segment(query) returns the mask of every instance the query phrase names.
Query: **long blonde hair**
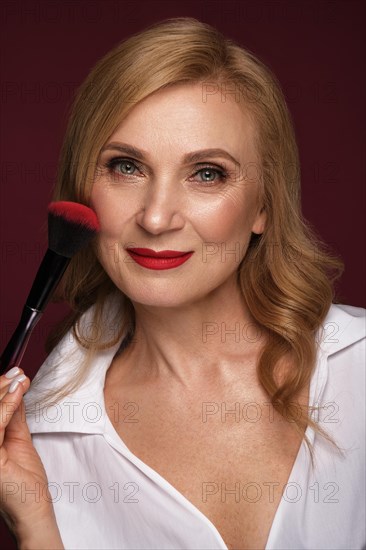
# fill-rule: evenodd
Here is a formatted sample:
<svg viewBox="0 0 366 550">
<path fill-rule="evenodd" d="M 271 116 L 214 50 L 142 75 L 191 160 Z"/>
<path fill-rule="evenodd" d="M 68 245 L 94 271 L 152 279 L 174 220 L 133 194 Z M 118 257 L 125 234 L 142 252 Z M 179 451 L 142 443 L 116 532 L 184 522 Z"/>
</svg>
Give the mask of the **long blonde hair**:
<svg viewBox="0 0 366 550">
<path fill-rule="evenodd" d="M 276 79 L 260 60 L 214 28 L 193 18 L 183 17 L 169 19 L 154 25 L 122 42 L 98 62 L 79 89 L 73 104 L 60 158 L 58 177 L 53 199 L 75 201 L 88 205 L 99 155 L 108 138 L 136 104 L 154 92 L 177 83 L 200 83 L 211 91 L 227 85 L 235 87 L 235 93 L 240 93 L 245 107 L 255 120 L 263 190 L 263 200 L 267 215 L 266 227 L 263 235 L 253 235 L 248 251 L 238 269 L 238 281 L 251 315 L 271 336 L 259 359 L 257 370 L 259 383 L 268 394 L 275 409 L 295 427 L 302 436 L 307 424 L 333 442 L 313 420 L 306 406 L 300 416 L 293 407 L 294 399 L 310 380 L 315 365 L 317 348 L 315 336 L 334 300 L 333 281 L 342 273 L 343 263 L 331 254 L 302 217 L 300 206 L 300 176 L 298 152 L 292 122 L 280 87 Z M 72 311 L 50 336 L 47 343 L 47 352 L 51 351 L 70 328 L 82 346 L 88 350 L 87 360 L 72 382 L 48 396 L 54 400 L 62 398 L 82 383 L 90 361 L 98 351 L 114 345 L 122 338 L 132 338 L 134 329 L 134 309 L 129 298 L 118 291 L 100 264 L 92 245 L 73 258 L 64 278 L 59 298 L 68 302 Z M 81 334 L 79 324 L 82 314 L 93 305 L 93 325 L 96 331 L 101 325 L 106 297 L 117 291 L 120 301 L 118 329 L 108 341 Z M 280 385 L 276 377 L 276 367 L 285 355 L 291 355 L 291 369 Z M 311 443 L 304 437 L 312 456 Z"/>
</svg>

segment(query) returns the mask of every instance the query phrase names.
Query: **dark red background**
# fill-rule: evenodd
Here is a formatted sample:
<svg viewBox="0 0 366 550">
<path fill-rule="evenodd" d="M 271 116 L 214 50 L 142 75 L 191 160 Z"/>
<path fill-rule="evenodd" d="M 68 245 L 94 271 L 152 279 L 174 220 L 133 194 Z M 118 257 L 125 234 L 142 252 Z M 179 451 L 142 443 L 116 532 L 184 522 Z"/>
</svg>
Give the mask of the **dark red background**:
<svg viewBox="0 0 366 550">
<path fill-rule="evenodd" d="M 67 110 L 74 91 L 98 59 L 125 37 L 167 17 L 191 16 L 215 26 L 225 34 L 255 53 L 270 66 L 281 82 L 294 120 L 301 155 L 303 212 L 320 234 L 345 261 L 346 270 L 338 290 L 341 303 L 365 307 L 364 283 L 365 279 L 365 70 L 365 4 L 361 1 L 258 1 L 211 1 L 135 0 L 129 1 L 99 0 L 65 0 L 35 1 L 3 0 L 0 5 L 2 25 L 1 48 L 1 231 L 0 235 L 1 255 L 1 319 L 0 342 L 2 350 L 15 325 L 46 246 L 46 211 L 55 177 L 56 165 L 67 118 Z M 22 366 L 31 376 L 44 359 L 43 342 L 50 328 L 65 310 L 62 306 L 51 305 L 36 329 Z M 2 548 L 15 548 L 9 535 L 4 533 Z"/>
</svg>

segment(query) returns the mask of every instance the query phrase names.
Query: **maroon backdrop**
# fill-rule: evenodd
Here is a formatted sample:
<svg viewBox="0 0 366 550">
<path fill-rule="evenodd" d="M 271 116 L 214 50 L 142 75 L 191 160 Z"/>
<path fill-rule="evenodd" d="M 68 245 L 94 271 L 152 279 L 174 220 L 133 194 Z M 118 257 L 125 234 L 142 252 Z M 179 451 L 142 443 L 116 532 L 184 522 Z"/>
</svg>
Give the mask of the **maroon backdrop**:
<svg viewBox="0 0 366 550">
<path fill-rule="evenodd" d="M 2 349 L 15 326 L 35 273 L 46 247 L 46 210 L 55 178 L 56 166 L 72 95 L 96 61 L 121 40 L 153 23 L 169 17 L 190 16 L 211 24 L 256 54 L 270 66 L 281 82 L 294 120 L 301 158 L 303 211 L 305 216 L 345 262 L 346 270 L 338 289 L 341 303 L 365 307 L 365 229 L 364 224 L 365 188 L 365 82 L 364 3 L 360 1 L 261 1 L 226 1 L 123 0 L 34 1 L 4 0 L 0 4 L 2 27 L 1 44 L 1 121 L 1 262 L 1 318 L 0 341 Z M 44 359 L 43 342 L 50 328 L 66 310 L 61 306 L 51 305 L 32 336 L 23 367 L 32 376 Z M 4 529 L 2 548 L 15 548 L 13 541 Z"/>
</svg>

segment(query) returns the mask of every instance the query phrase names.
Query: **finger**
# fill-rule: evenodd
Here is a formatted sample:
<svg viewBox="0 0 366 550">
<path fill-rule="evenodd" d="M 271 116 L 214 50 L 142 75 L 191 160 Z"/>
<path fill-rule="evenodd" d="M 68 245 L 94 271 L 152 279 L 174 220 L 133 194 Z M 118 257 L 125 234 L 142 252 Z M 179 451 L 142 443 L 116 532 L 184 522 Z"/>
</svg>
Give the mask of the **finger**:
<svg viewBox="0 0 366 550">
<path fill-rule="evenodd" d="M 25 407 L 24 401 L 22 397 L 18 406 L 14 412 L 8 424 L 6 431 L 6 440 L 13 438 L 21 439 L 25 441 L 32 441 L 31 436 L 28 425 L 26 420 Z"/>
<path fill-rule="evenodd" d="M 4 434 L 12 418 L 16 412 L 22 399 L 23 394 L 29 389 L 30 383 L 29 377 L 22 382 L 18 382 L 14 380 L 15 383 L 13 387 L 15 387 L 14 391 L 10 392 L 8 391 L 5 396 L 1 399 L 0 404 L 0 445 L 2 445 L 4 438 Z M 19 423 L 18 428 L 19 430 Z"/>
<path fill-rule="evenodd" d="M 16 376 L 11 380 L 11 382 L 8 386 L 4 388 L 0 397 L 0 402 L 2 401 L 5 396 L 9 393 L 10 394 L 14 392 L 21 384 L 22 383 L 24 388 L 25 386 L 26 388 L 26 392 L 29 388 L 30 382 L 26 375 L 25 374 L 21 374 Z"/>
<path fill-rule="evenodd" d="M 24 372 L 21 368 L 17 367 L 13 367 L 4 374 L 5 375 L 0 376 L 0 399 L 5 395 L 8 390 L 8 388 L 16 377 L 24 374 Z"/>
</svg>

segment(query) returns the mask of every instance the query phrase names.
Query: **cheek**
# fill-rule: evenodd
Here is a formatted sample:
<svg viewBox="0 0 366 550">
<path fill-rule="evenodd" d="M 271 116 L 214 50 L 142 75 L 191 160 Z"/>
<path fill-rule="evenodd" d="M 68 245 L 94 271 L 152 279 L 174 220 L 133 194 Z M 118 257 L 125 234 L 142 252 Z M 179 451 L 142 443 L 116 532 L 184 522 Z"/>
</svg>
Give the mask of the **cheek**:
<svg viewBox="0 0 366 550">
<path fill-rule="evenodd" d="M 204 262 L 206 270 L 212 264 L 214 270 L 220 269 L 217 275 L 218 277 L 220 272 L 226 273 L 228 269 L 232 270 L 238 266 L 245 256 L 247 251 L 251 236 L 251 219 L 253 215 L 253 209 L 252 202 L 246 197 L 241 196 L 241 201 L 236 193 L 235 197 L 231 196 L 221 197 L 217 200 L 208 204 L 200 210 L 200 215 L 192 219 L 192 224 L 202 243 L 201 256 Z M 215 270 L 211 276 L 215 278 Z"/>
<path fill-rule="evenodd" d="M 247 240 L 247 236 L 251 234 L 251 216 L 252 210 L 249 204 L 242 199 L 227 197 L 221 197 L 216 200 L 203 206 L 199 211 L 195 211 L 194 217 L 191 218 L 192 223 L 202 239 L 217 242 L 238 240 L 239 239 L 244 242 Z"/>
<path fill-rule="evenodd" d="M 112 190 L 95 185 L 91 195 L 91 205 L 98 217 L 101 229 L 99 234 L 95 242 L 95 253 L 104 268 L 112 279 L 116 284 L 115 274 L 120 268 L 120 262 L 125 260 L 123 249 L 126 244 L 123 239 L 123 232 L 126 222 L 131 215 L 132 210 L 131 208 L 130 201 L 118 200 Z"/>
<path fill-rule="evenodd" d="M 133 206 L 130 201 L 116 199 L 115 193 L 110 190 L 95 186 L 91 195 L 91 205 L 98 217 L 100 223 L 101 231 L 99 238 L 99 241 L 112 239 L 116 239 L 121 235 L 123 227 L 133 211 Z"/>
</svg>

